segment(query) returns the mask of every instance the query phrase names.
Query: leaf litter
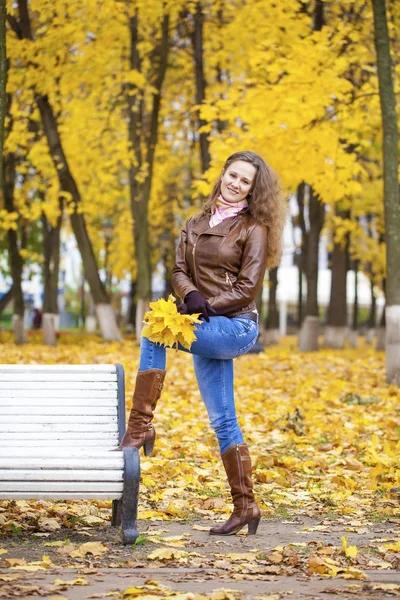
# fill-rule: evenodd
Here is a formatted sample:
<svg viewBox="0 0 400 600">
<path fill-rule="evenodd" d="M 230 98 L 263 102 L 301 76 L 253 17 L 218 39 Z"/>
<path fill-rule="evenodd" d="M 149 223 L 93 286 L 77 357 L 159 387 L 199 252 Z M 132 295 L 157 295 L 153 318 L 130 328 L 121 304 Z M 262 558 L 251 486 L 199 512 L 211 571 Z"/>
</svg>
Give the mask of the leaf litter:
<svg viewBox="0 0 400 600">
<path fill-rule="evenodd" d="M 0 536 L 15 543 L 31 534 L 56 540 L 46 542 L 53 555 L 32 561 L 13 557 L 10 547 L 4 542 L 0 548 L 1 589 L 19 581 L 6 570 L 32 573 L 54 569 L 59 561 L 70 561 L 69 566 L 94 570 L 101 565 L 158 564 L 198 568 L 216 569 L 230 579 L 276 578 L 280 575 L 358 579 L 358 593 L 373 585 L 365 581 L 368 569 L 399 569 L 400 525 L 398 452 L 400 448 L 400 390 L 385 383 L 384 356 L 368 347 L 340 351 L 324 350 L 308 355 L 297 352 L 293 338 L 286 338 L 281 345 L 236 361 L 236 394 L 239 419 L 252 453 L 255 488 L 265 519 L 291 525 L 292 541 L 273 548 L 251 549 L 246 535 L 239 537 L 247 543 L 245 552 L 222 553 L 215 550 L 227 543 L 223 540 L 213 540 L 214 552 L 206 545 L 207 556 L 192 550 L 205 545 L 190 538 L 189 531 L 207 532 L 208 526 L 188 521 L 222 521 L 230 512 L 229 494 L 221 466 L 217 446 L 198 392 L 190 356 L 170 351 L 166 383 L 156 416 L 157 442 L 154 457 L 141 459 L 142 479 L 140 494 L 139 518 L 150 524 L 169 521 L 187 523 L 186 535 L 167 535 L 169 530 L 143 530 L 144 550 L 149 542 L 162 547 L 143 553 L 135 563 L 135 547 L 130 561 L 112 558 L 119 552 L 106 543 L 111 514 L 111 502 L 7 501 L 0 501 Z M 138 349 L 131 340 L 106 344 L 91 337 L 83 336 L 53 349 L 35 345 L 22 348 L 6 343 L 0 347 L 1 362 L 48 363 L 123 363 L 126 371 L 127 398 L 131 398 L 138 361 Z M 93 545 L 70 543 L 69 534 L 96 538 Z M 379 593 L 392 596 L 397 587 L 381 587 Z M 308 542 L 296 542 L 297 535 L 308 536 Z M 300 520 L 309 525 L 299 529 L 295 524 Z M 343 538 L 336 536 L 334 544 L 330 538 L 339 530 Z M 371 534 L 382 526 L 382 537 Z M 142 598 L 152 590 L 143 588 Z M 344 531 L 353 536 L 350 542 Z M 357 535 L 363 543 L 355 543 Z"/>
</svg>

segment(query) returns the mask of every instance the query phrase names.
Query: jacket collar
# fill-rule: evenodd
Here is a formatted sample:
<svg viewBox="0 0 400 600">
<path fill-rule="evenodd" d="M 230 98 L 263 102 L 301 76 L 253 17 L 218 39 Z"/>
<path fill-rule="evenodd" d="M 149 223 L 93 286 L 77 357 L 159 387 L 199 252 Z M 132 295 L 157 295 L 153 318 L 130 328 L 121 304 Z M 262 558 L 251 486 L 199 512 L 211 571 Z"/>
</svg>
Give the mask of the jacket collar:
<svg viewBox="0 0 400 600">
<path fill-rule="evenodd" d="M 233 217 L 226 219 L 217 225 L 211 228 L 209 225 L 209 218 L 207 215 L 203 215 L 196 223 L 193 228 L 193 232 L 199 235 L 205 233 L 212 235 L 226 236 L 235 222 L 236 218 L 242 215 L 242 213 L 240 213 Z"/>
</svg>

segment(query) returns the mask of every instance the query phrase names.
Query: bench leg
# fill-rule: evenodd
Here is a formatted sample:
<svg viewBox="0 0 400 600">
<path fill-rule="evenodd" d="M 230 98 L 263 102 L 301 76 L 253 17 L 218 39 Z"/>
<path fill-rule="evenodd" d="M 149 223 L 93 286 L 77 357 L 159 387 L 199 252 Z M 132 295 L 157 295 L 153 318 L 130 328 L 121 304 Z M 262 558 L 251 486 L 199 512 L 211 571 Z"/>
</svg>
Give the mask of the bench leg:
<svg viewBox="0 0 400 600">
<path fill-rule="evenodd" d="M 140 471 L 140 462 L 138 448 L 123 448 L 124 460 L 124 482 L 123 493 L 121 501 L 121 510 L 122 532 L 123 544 L 133 544 L 139 535 L 136 522 L 137 518 Z"/>
<path fill-rule="evenodd" d="M 117 527 L 121 525 L 122 516 L 121 515 L 121 500 L 113 500 L 112 503 L 112 516 L 111 525 L 115 527 Z"/>
</svg>

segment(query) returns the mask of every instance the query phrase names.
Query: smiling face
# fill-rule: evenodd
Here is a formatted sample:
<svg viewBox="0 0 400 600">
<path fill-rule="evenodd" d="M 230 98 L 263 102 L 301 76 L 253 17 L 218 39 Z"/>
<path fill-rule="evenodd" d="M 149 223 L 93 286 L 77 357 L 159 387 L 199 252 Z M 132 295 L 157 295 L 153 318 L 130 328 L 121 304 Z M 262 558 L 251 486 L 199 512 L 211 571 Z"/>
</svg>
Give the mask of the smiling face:
<svg viewBox="0 0 400 600">
<path fill-rule="evenodd" d="M 244 161 L 238 160 L 229 165 L 223 173 L 221 179 L 221 193 L 224 199 L 230 202 L 240 202 L 244 200 L 251 191 L 256 174 L 256 168 L 251 164 Z"/>
</svg>

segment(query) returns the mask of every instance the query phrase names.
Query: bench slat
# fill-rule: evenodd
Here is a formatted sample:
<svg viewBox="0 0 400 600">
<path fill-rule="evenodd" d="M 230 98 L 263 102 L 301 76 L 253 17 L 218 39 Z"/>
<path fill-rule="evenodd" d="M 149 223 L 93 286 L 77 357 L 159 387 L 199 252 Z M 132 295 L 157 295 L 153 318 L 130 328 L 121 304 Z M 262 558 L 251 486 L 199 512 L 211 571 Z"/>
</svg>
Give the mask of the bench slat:
<svg viewBox="0 0 400 600">
<path fill-rule="evenodd" d="M 62 470 L 69 469 L 104 470 L 123 469 L 123 457 L 121 456 L 102 458 L 89 458 L 84 457 L 80 458 L 28 458 L 2 458 L 0 454 L 0 470 L 4 471 L 7 470 L 21 470 L 25 469 L 30 470 L 38 469 L 51 470 L 58 469 Z M 5 480 L 8 477 L 4 476 Z"/>
<path fill-rule="evenodd" d="M 34 431 L 27 433 L 8 433 L 6 432 L 0 433 L 0 445 L 4 446 L 11 443 L 18 446 L 23 445 L 28 446 L 31 442 L 36 441 L 36 445 L 40 444 L 40 441 L 49 445 L 55 445 L 59 444 L 66 445 L 82 445 L 82 443 L 87 443 L 91 440 L 97 447 L 102 443 L 109 446 L 113 441 L 117 439 L 117 431 L 103 430 L 105 431 L 78 431 L 70 432 L 66 436 L 66 432 L 44 431 Z"/>
<path fill-rule="evenodd" d="M 82 491 L 77 493 L 64 491 L 60 493 L 56 492 L 42 492 L 35 494 L 34 499 L 53 500 L 60 500 L 64 501 L 75 500 L 112 500 L 121 498 L 122 494 L 122 491 L 116 492 L 101 492 L 103 491 L 86 492 Z M 26 492 L 17 492 L 13 491 L 1 492 L 0 490 L 0 500 L 33 500 L 32 493 Z"/>
<path fill-rule="evenodd" d="M 97 429 L 97 425 L 106 425 L 112 428 L 117 426 L 117 420 L 114 409 L 114 414 L 100 416 L 97 411 L 90 415 L 84 414 L 79 414 L 75 415 L 65 414 L 67 411 L 65 409 L 59 414 L 51 415 L 43 411 L 41 415 L 35 414 L 33 410 L 31 414 L 27 415 L 28 410 L 18 417 L 18 426 L 14 424 L 16 423 L 15 413 L 1 416 L 0 432 L 5 430 L 10 431 L 22 431 L 19 427 L 23 424 L 42 425 L 42 427 L 53 426 L 57 424 L 72 425 L 79 423 L 80 427 L 89 427 L 89 429 Z M 26 431 L 30 431 L 30 428 L 25 428 Z M 45 421 L 44 423 L 43 414 L 45 415 Z M 31 430 L 37 430 L 36 427 Z"/>
<path fill-rule="evenodd" d="M 116 430 L 116 419 L 111 424 L 108 418 L 105 423 L 98 423 L 94 422 L 85 424 L 81 424 L 77 419 L 72 419 L 73 423 L 65 423 L 61 422 L 55 423 L 32 423 L 30 424 L 0 423 L 0 435 L 6 434 L 17 437 L 24 436 L 29 436 L 29 434 L 41 434 L 51 436 L 54 434 L 64 434 L 69 437 L 71 435 L 73 436 L 79 433 L 90 433 L 94 434 L 105 433 L 112 433 L 114 424 Z"/>
<path fill-rule="evenodd" d="M 22 378 L 17 378 L 13 381 L 3 381 L 0 377 L 0 390 L 15 390 L 19 389 L 24 390 L 30 389 L 51 390 L 70 391 L 90 389 L 91 390 L 115 390 L 116 382 L 108 381 L 99 381 L 91 382 L 78 380 L 74 382 L 68 381 L 59 383 L 59 381 L 52 382 L 48 381 L 32 382 L 26 381 Z"/>
<path fill-rule="evenodd" d="M 5 422 L 12 417 L 19 422 L 23 422 L 22 420 L 27 414 L 31 415 L 29 418 L 31 423 L 34 416 L 39 419 L 39 415 L 43 422 L 43 417 L 48 417 L 47 421 L 57 416 L 60 420 L 62 415 L 69 416 L 79 417 L 81 421 L 84 417 L 88 418 L 114 416 L 116 412 L 115 406 L 103 406 L 93 403 L 89 406 L 81 406 L 83 405 L 72 406 L 68 405 L 54 406 L 54 400 L 52 405 L 45 406 L 33 404 L 24 406 L 4 406 L 0 405 L 0 420 Z"/>
<path fill-rule="evenodd" d="M 15 382 L 17 378 L 19 381 L 36 383 L 41 382 L 53 382 L 57 383 L 64 382 L 116 382 L 117 378 L 115 373 L 68 373 L 60 373 L 56 374 L 52 373 L 5 373 L 0 371 L 0 380 L 3 382 Z"/>
<path fill-rule="evenodd" d="M 52 389 L 45 390 L 41 389 L 29 390 L 0 390 L 0 402 L 7 401 L 12 399 L 16 402 L 32 404 L 33 400 L 42 404 L 50 404 L 54 403 L 55 395 L 56 390 Z M 117 392 L 115 388 L 110 390 L 74 390 L 73 395 L 68 390 L 57 390 L 57 399 L 63 399 L 72 405 L 85 400 L 109 402 L 116 406 L 117 398 Z"/>
<path fill-rule="evenodd" d="M 73 488 L 76 482 L 121 482 L 123 479 L 123 469 L 96 469 L 98 470 L 82 469 L 69 470 L 61 469 L 33 469 L 17 470 L 13 471 L 0 469 L 0 480 L 17 482 L 17 485 L 27 482 L 38 482 L 40 489 L 40 482 L 70 482 Z"/>
<path fill-rule="evenodd" d="M 29 445 L 29 455 L 36 448 L 40 451 L 45 448 L 49 449 L 52 453 L 56 452 L 60 444 L 66 447 L 71 447 L 71 449 L 82 445 L 83 439 L 82 433 L 78 438 L 62 438 L 56 439 L 53 437 L 50 439 L 44 439 L 40 437 L 20 438 L 14 440 L 7 435 L 8 439 L 4 439 L 6 435 L 0 436 L 0 453 L 2 452 L 2 448 L 8 449 L 12 446 L 13 456 L 19 447 L 25 448 Z M 90 447 L 97 448 L 100 446 L 104 449 L 113 450 L 119 445 L 118 437 L 114 435 L 107 438 L 104 436 L 101 440 L 96 436 L 92 437 L 88 435 L 85 438 L 85 448 L 90 449 Z"/>
<path fill-rule="evenodd" d="M 0 364 L 0 373 L 5 372 L 11 372 L 16 373 L 19 371 L 25 372 L 40 371 L 53 373 L 58 372 L 95 372 L 116 373 L 116 365 L 108 364 L 57 364 L 53 365 L 33 364 Z"/>
<path fill-rule="evenodd" d="M 4 494 L 7 492 L 27 492 L 35 495 L 44 492 L 81 492 L 122 492 L 123 486 L 123 481 L 107 482 L 101 481 L 95 482 L 89 481 L 69 482 L 42 482 L 28 481 L 24 482 L 6 481 L 0 481 L 0 494 Z"/>
<path fill-rule="evenodd" d="M 59 459 L 66 458 L 83 458 L 89 460 L 93 459 L 106 460 L 111 458 L 118 457 L 122 460 L 123 454 L 122 450 L 116 451 L 114 447 L 109 448 L 98 444 L 90 448 L 82 447 L 75 443 L 73 448 L 62 445 L 58 445 L 53 448 L 28 447 L 8 449 L 8 447 L 0 448 L 0 458 L 21 458 L 26 460 L 28 455 L 31 458 L 37 458 L 44 459 L 55 458 Z"/>
</svg>

